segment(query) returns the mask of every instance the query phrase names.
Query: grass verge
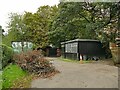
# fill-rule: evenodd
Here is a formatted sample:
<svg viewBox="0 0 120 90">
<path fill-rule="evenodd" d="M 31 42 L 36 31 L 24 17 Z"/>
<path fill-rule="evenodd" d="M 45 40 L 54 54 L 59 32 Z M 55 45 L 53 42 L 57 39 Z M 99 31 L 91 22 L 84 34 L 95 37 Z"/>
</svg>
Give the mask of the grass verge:
<svg viewBox="0 0 120 90">
<path fill-rule="evenodd" d="M 2 71 L 0 71 L 0 90 L 2 89 Z"/>
<path fill-rule="evenodd" d="M 59 61 L 60 60 L 67 62 L 80 63 L 80 61 L 78 60 L 68 59 L 61 57 L 59 57 Z M 90 63 L 94 61 L 92 60 L 82 60 L 84 64 L 85 63 Z"/>
<path fill-rule="evenodd" d="M 18 83 L 20 82 L 24 82 L 25 79 L 27 78 L 28 80 L 28 77 L 26 77 L 27 75 L 28 74 L 24 71 L 18 66 L 14 64 L 15 65 L 11 64 L 9 65 L 3 70 L 2 77 L 3 81 L 2 82 L 2 86 L 3 90 L 5 88 L 12 88 L 10 87 L 15 88 L 13 86 Z M 29 83 L 27 82 L 25 82 L 25 83 Z M 23 80 L 23 78 L 24 78 L 24 79 Z"/>
<path fill-rule="evenodd" d="M 31 87 L 31 83 L 33 76 L 34 75 L 28 75 L 26 76 L 25 76 L 21 78 L 14 81 L 12 87 L 10 88 L 30 88 Z"/>
</svg>

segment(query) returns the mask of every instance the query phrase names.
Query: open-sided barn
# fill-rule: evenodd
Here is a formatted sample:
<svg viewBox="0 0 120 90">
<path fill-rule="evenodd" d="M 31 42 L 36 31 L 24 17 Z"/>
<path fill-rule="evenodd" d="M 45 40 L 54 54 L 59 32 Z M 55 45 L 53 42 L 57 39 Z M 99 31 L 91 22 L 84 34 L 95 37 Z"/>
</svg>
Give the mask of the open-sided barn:
<svg viewBox="0 0 120 90">
<path fill-rule="evenodd" d="M 93 58 L 91 59 L 95 58 L 93 59 L 101 58 L 105 58 L 106 53 L 104 48 L 103 47 L 102 43 L 98 40 L 86 39 L 74 39 L 76 40 L 72 40 L 64 42 L 61 43 L 62 52 L 62 56 L 65 58 L 75 59 L 76 60 L 80 60 L 80 56 L 82 56 L 82 59 L 89 59 Z"/>
</svg>

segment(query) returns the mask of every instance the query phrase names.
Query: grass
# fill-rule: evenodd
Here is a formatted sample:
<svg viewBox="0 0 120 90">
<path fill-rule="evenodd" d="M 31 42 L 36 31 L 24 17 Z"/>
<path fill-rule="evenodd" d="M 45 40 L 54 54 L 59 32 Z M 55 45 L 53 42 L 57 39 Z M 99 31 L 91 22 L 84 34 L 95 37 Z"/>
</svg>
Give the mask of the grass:
<svg viewBox="0 0 120 90">
<path fill-rule="evenodd" d="M 19 79 L 20 81 L 20 79 L 23 80 L 21 78 L 26 76 L 28 74 L 24 71 L 18 66 L 14 64 L 15 65 L 11 64 L 9 65 L 3 70 L 2 77 L 3 81 L 2 84 L 2 88 L 8 88 L 12 87 L 12 86 L 14 82 L 14 81 Z"/>
<path fill-rule="evenodd" d="M 2 89 L 2 71 L 0 74 L 0 90 Z"/>
<path fill-rule="evenodd" d="M 21 78 L 14 81 L 12 87 L 10 88 L 30 88 L 31 86 L 31 82 L 34 76 L 35 75 L 28 75 L 26 76 Z M 22 80 L 22 81 L 21 82 L 21 80 Z"/>
<path fill-rule="evenodd" d="M 62 58 L 60 60 L 67 62 L 79 63 L 78 62 L 80 61 L 76 60 L 75 60 Z"/>
<path fill-rule="evenodd" d="M 76 63 L 80 63 L 80 61 L 71 59 L 68 59 L 61 57 L 59 59 L 66 62 L 71 62 Z M 83 63 L 89 63 L 93 62 L 93 60 L 83 60 Z"/>
</svg>

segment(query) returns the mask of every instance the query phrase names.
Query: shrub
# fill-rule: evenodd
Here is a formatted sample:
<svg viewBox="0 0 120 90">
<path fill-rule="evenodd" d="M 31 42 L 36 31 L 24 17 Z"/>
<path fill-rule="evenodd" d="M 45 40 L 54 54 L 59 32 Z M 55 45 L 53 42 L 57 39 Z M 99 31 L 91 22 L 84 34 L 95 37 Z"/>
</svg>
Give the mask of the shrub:
<svg viewBox="0 0 120 90">
<path fill-rule="evenodd" d="M 8 66 L 9 61 L 13 60 L 12 59 L 13 53 L 13 49 L 12 48 L 7 46 L 8 45 L 3 44 L 1 45 L 0 46 L 0 47 L 2 55 L 2 68 L 4 68 L 7 64 Z"/>
<path fill-rule="evenodd" d="M 14 59 L 17 64 L 24 70 L 30 72 L 28 73 L 33 73 L 37 75 L 42 76 L 44 77 L 45 75 L 45 77 L 49 75 L 54 72 L 56 72 L 55 68 L 48 60 L 44 58 L 40 51 L 39 51 L 33 50 L 35 51 L 30 51 L 28 52 L 15 55 L 14 54 Z"/>
<path fill-rule="evenodd" d="M 32 48 L 34 51 L 37 47 L 35 44 L 33 44 Z"/>
</svg>

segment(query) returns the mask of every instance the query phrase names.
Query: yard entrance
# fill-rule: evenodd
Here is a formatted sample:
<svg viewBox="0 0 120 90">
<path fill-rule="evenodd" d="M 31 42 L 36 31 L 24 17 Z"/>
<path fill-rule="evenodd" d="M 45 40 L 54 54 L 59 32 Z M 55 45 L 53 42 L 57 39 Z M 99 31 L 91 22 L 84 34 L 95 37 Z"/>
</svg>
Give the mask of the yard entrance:
<svg viewBox="0 0 120 90">
<path fill-rule="evenodd" d="M 49 60 L 53 60 L 53 64 L 55 65 L 56 69 L 57 69 L 61 72 L 58 74 L 57 74 L 51 78 L 47 78 L 43 79 L 39 78 L 32 81 L 31 86 L 32 84 L 32 88 L 118 88 L 118 68 L 116 67 L 111 65 L 107 65 L 107 63 L 102 63 L 101 61 L 97 61 L 92 63 L 85 63 L 83 64 L 71 62 L 67 62 L 60 60 L 58 59 L 60 58 L 49 58 Z"/>
</svg>

